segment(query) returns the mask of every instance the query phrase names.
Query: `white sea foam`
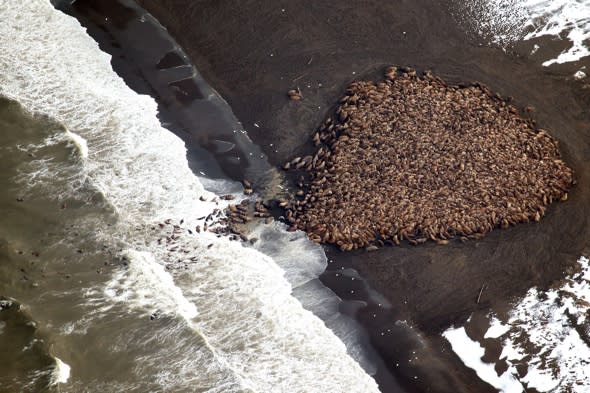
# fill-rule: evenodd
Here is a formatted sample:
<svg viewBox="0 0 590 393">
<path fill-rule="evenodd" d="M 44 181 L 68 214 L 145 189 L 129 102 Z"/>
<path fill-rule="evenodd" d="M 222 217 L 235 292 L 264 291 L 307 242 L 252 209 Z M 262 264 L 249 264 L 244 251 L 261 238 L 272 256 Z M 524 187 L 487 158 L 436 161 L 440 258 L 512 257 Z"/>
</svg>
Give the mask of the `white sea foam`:
<svg viewBox="0 0 590 393">
<path fill-rule="evenodd" d="M 371 375 L 375 375 L 376 367 L 368 357 L 360 341 L 359 332 L 360 328 L 356 322 L 338 311 L 339 297 L 329 289 L 323 286 L 317 277 L 326 269 L 327 259 L 322 247 L 317 244 L 311 243 L 303 231 L 286 232 L 287 225 L 279 222 L 274 222 L 270 225 L 259 226 L 252 231 L 249 237 L 259 239 L 254 243 L 253 248 L 272 258 L 275 263 L 284 271 L 285 277 L 293 288 L 297 298 L 307 310 L 322 318 L 338 337 L 346 343 L 348 353 Z"/>
<path fill-rule="evenodd" d="M 88 157 L 88 146 L 86 140 L 80 136 L 72 132 L 68 131 L 67 130 L 67 134 L 76 147 L 79 149 L 80 155 L 83 159 Z"/>
<path fill-rule="evenodd" d="M 54 357 L 56 363 L 51 377 L 51 385 L 54 385 L 67 383 L 70 377 L 70 373 L 71 367 L 58 358 Z"/>
<path fill-rule="evenodd" d="M 544 66 L 577 61 L 590 55 L 590 0 L 470 0 L 466 2 L 460 2 L 458 16 L 461 15 L 461 22 L 471 30 L 495 43 L 505 47 L 519 40 L 530 40 L 546 36 L 556 40 L 565 41 L 567 47 L 553 58 L 547 59 L 543 62 Z M 536 52 L 540 48 L 536 46 L 532 52 Z"/>
<path fill-rule="evenodd" d="M 134 251 L 127 251 L 126 255 L 132 262 L 127 270 L 118 272 L 105 288 L 106 296 L 116 301 L 128 302 L 145 309 L 154 308 L 154 300 L 157 300 L 157 307 L 172 310 L 189 320 L 198 315 L 195 305 L 185 298 L 180 288 L 175 285 L 173 278 L 162 265 L 155 262 L 154 257 L 151 253 Z"/>
<path fill-rule="evenodd" d="M 173 377 L 186 375 L 194 387 L 195 370 L 200 367 L 222 371 L 200 376 L 213 379 L 201 383 L 212 391 L 366 392 L 377 391 L 376 384 L 347 353 L 344 344 L 316 317 L 291 296 L 291 286 L 275 261 L 258 251 L 210 234 L 186 235 L 198 222 L 197 217 L 207 215 L 216 207 L 223 207 L 222 202 L 204 202 L 199 197 L 211 201 L 214 197 L 188 169 L 184 144 L 159 124 L 156 116 L 157 106 L 151 98 L 135 94 L 111 69 L 110 60 L 86 34 L 77 21 L 55 10 L 47 0 L 26 1 L 11 1 L 0 6 L 0 36 L 11 38 L 0 40 L 0 94 L 16 99 L 29 111 L 47 114 L 64 124 L 68 131 L 54 137 L 57 143 L 68 141 L 74 145 L 82 158 L 79 169 L 80 177 L 101 193 L 119 217 L 118 224 L 110 229 L 91 227 L 104 242 L 117 242 L 123 249 L 120 256 L 128 258 L 128 267 L 115 275 L 102 291 L 88 291 L 88 304 L 109 308 L 107 300 L 150 313 L 157 309 L 164 314 L 182 317 L 203 343 L 203 351 L 183 350 L 162 354 L 158 375 L 144 377 L 157 379 L 165 390 L 175 390 L 184 379 Z M 302 245 L 289 260 L 308 264 L 305 269 L 287 268 L 287 276 L 299 285 L 309 281 L 325 261 L 301 252 Z M 158 243 L 165 235 L 150 232 L 149 228 L 166 219 L 184 223 L 183 235 L 172 244 Z M 46 163 L 38 161 L 38 172 L 29 184 L 52 181 Z M 159 353 L 153 353 L 142 362 L 158 362 Z M 164 267 L 184 267 L 169 272 Z"/>
<path fill-rule="evenodd" d="M 586 392 L 590 391 L 590 329 L 588 314 L 590 310 L 590 264 L 586 257 L 579 258 L 580 272 L 567 277 L 560 286 L 545 292 L 533 287 L 512 309 L 507 320 L 503 322 L 496 316 L 491 316 L 491 325 L 483 338 L 498 340 L 503 348 L 499 358 L 509 366 L 508 371 L 528 388 L 533 388 L 540 392 Z M 478 365 L 470 358 L 477 350 L 479 343 L 470 340 L 469 347 L 461 345 L 468 342 L 459 329 L 450 329 L 444 334 L 451 343 L 454 350 L 467 366 L 475 369 Z M 521 378 L 516 370 L 518 365 L 527 371 Z M 483 375 L 479 377 L 489 382 Z"/>
<path fill-rule="evenodd" d="M 290 232 L 285 233 L 288 225 L 274 221 L 271 225 L 260 226 L 254 229 L 250 236 L 259 239 L 252 247 L 271 257 L 275 262 L 285 273 L 285 277 L 295 289 L 316 278 L 324 271 L 327 265 L 327 258 L 321 246 L 310 242 L 304 232 L 300 231 Z"/>
</svg>

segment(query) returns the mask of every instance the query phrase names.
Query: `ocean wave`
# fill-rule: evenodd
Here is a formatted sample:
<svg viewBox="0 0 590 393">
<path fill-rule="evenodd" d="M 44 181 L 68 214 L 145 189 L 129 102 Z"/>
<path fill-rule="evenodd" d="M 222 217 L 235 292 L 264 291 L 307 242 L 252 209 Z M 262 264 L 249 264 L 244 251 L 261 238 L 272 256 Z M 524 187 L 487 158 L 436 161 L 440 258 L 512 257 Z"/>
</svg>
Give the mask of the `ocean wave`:
<svg viewBox="0 0 590 393">
<path fill-rule="evenodd" d="M 141 313 L 178 317 L 202 339 L 202 357 L 181 339 L 174 358 L 160 363 L 158 376 L 145 375 L 146 379 L 154 378 L 165 389 L 176 389 L 184 376 L 194 385 L 201 378 L 213 378 L 207 382 L 212 391 L 302 391 L 362 392 L 377 391 L 377 385 L 346 352 L 345 346 L 317 317 L 305 310 L 291 294 L 292 288 L 276 261 L 256 250 L 211 234 L 192 234 L 188 231 L 199 223 L 198 219 L 225 204 L 204 188 L 187 166 L 185 145 L 159 124 L 156 103 L 150 97 L 137 95 L 112 71 L 109 58 L 75 20 L 55 10 L 47 0 L 24 2 L 13 2 L 1 9 L 0 35 L 11 38 L 1 41 L 0 93 L 21 103 L 27 111 L 52 117 L 65 126 L 37 144 L 22 147 L 30 151 L 44 149 L 52 144 L 64 146 L 74 152 L 72 157 L 50 161 L 32 160 L 28 172 L 27 185 L 51 184 L 53 178 L 63 176 L 62 163 L 67 162 L 67 168 L 77 167 L 76 181 L 91 187 L 117 217 L 115 225 L 106 227 L 95 220 L 89 222 L 85 230 L 96 232 L 97 241 L 117 245 L 121 250 L 118 255 L 127 261 L 101 290 L 95 287 L 86 293 L 86 303 L 108 307 L 121 303 Z M 295 257 L 302 265 L 311 264 L 311 276 L 294 271 L 295 281 L 302 285 L 320 269 L 317 255 L 306 253 Z M 151 359 L 141 358 L 136 370 L 142 371 L 141 362 L 157 362 L 168 355 L 153 352 Z M 80 187 L 74 187 L 50 196 L 58 200 L 74 195 Z M 173 245 L 159 240 L 166 237 L 162 230 L 178 231 Z M 202 376 L 194 370 L 212 365 L 218 371 Z M 177 225 L 161 229 L 160 222 L 173 222 Z M 76 384 L 74 371 L 69 383 Z M 172 338 L 162 337 L 162 342 Z"/>
</svg>

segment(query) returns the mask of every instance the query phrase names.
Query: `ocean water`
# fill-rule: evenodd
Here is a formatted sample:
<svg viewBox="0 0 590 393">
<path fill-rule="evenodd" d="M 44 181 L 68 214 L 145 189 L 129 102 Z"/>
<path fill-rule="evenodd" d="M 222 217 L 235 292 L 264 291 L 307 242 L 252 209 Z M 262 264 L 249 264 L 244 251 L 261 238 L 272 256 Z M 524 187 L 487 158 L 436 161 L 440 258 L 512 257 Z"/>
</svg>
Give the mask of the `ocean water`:
<svg viewBox="0 0 590 393">
<path fill-rule="evenodd" d="M 24 312 L 19 318 L 0 311 L 7 320 L 0 331 L 7 338 L 10 327 L 24 317 L 32 327 L 26 340 L 39 343 L 31 361 L 19 369 L 6 369 L 0 388 L 39 392 L 39 385 L 63 392 L 144 392 L 149 391 L 202 392 L 313 391 L 348 392 L 378 392 L 376 383 L 347 352 L 345 344 L 292 294 L 294 288 L 309 286 L 326 265 L 325 254 L 303 236 L 288 239 L 289 245 L 278 252 L 264 246 L 276 244 L 285 235 L 280 223 L 260 229 L 262 242 L 254 248 L 193 230 L 202 217 L 224 207 L 224 202 L 206 188 L 239 194 L 239 186 L 223 181 L 197 178 L 189 168 L 184 143 L 159 123 L 156 104 L 150 97 L 136 94 L 113 72 L 109 60 L 76 20 L 56 10 L 48 0 L 21 1 L 0 4 L 0 50 L 1 176 L 5 190 L 2 194 L 2 277 L 0 292 Z M 314 297 L 320 290 L 302 292 L 308 306 L 337 315 L 329 296 Z M 26 343 L 21 350 L 26 354 L 32 347 Z M 27 376 L 35 374 L 37 386 Z"/>
<path fill-rule="evenodd" d="M 200 218 L 225 205 L 215 194 L 234 193 L 239 201 L 241 188 L 237 183 L 194 174 L 187 163 L 185 145 L 158 121 L 156 104 L 150 97 L 134 93 L 111 69 L 111 58 L 101 51 L 76 20 L 56 11 L 48 0 L 0 3 L 0 37 L 11 37 L 0 41 L 0 218 L 0 371 L 0 392 L 83 392 L 210 391 L 369 392 L 378 390 L 370 375 L 375 369 L 358 344 L 358 334 L 338 309 L 339 300 L 315 278 L 325 269 L 326 259 L 322 249 L 310 243 L 301 233 L 286 233 L 279 223 L 256 228 L 253 235 L 261 240 L 250 248 L 211 234 L 195 234 Z M 462 363 L 498 391 L 515 392 L 534 387 L 537 391 L 582 392 L 589 390 L 588 360 L 588 259 L 580 258 L 578 272 L 565 277 L 552 291 L 533 288 L 507 312 L 493 312 L 485 317 L 489 327 L 478 337 L 468 323 L 448 330 L 443 334 Z M 569 76 L 585 82 L 589 50 L 589 2 L 568 0 L 472 0 L 454 2 L 457 20 L 474 39 L 528 57 L 548 70 L 567 65 Z M 182 80 L 195 71 L 187 67 L 171 67 L 168 76 Z M 489 360 L 490 347 L 501 349 L 496 359 Z"/>
</svg>

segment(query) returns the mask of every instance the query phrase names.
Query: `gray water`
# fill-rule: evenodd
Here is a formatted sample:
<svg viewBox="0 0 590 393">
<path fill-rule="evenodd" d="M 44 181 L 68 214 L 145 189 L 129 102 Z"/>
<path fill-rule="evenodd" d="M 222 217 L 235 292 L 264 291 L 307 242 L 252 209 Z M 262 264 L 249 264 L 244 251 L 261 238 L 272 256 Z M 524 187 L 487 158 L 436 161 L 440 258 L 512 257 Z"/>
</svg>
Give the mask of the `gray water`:
<svg viewBox="0 0 590 393">
<path fill-rule="evenodd" d="M 25 318 L 37 327 L 29 331 L 27 340 L 41 343 L 32 354 L 31 367 L 8 369 L 7 379 L 19 389 L 83 392 L 197 391 L 377 391 L 375 381 L 348 355 L 346 346 L 290 293 L 298 287 L 327 317 L 337 320 L 337 305 L 328 301 L 325 293 L 302 290 L 326 265 L 325 254 L 301 234 L 286 234 L 278 223 L 265 227 L 270 244 L 286 240 L 288 245 L 275 261 L 265 253 L 264 236 L 255 250 L 209 233 L 194 233 L 203 217 L 227 204 L 203 188 L 203 183 L 223 193 L 235 193 L 239 201 L 241 187 L 227 180 L 197 178 L 188 167 L 185 144 L 160 125 L 154 100 L 130 90 L 111 69 L 108 56 L 88 37 L 75 19 L 56 11 L 48 1 L 14 2 L 0 10 L 2 43 L 0 94 L 2 97 L 2 184 L 6 185 L 1 195 L 3 254 L 0 294 L 19 304 Z M 1 331 L 2 341 L 13 341 L 26 331 L 11 328 L 18 318 L 10 316 L 16 305 L 1 312 L 15 321 Z M 26 365 L 8 351 L 3 357 L 7 363 Z M 13 385 L 1 382 L 0 389 L 11 391 Z M 341 329 L 347 321 L 333 323 Z"/>
</svg>

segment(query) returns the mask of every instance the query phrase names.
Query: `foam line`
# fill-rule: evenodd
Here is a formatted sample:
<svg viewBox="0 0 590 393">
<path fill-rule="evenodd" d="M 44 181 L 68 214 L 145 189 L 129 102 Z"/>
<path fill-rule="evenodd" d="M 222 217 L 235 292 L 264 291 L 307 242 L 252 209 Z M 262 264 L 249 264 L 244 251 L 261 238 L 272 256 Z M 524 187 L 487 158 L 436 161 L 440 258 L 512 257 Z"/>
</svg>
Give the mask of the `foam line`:
<svg viewBox="0 0 590 393">
<path fill-rule="evenodd" d="M 112 227 L 103 227 L 95 220 L 88 223 L 87 230 L 96 233 L 99 241 L 117 245 L 128 264 L 109 281 L 102 292 L 90 291 L 94 304 L 114 302 L 149 314 L 157 310 L 170 317 L 181 318 L 211 349 L 201 361 L 203 367 L 223 370 L 208 385 L 221 387 L 228 380 L 233 381 L 231 391 L 289 391 L 378 392 L 376 383 L 346 352 L 346 347 L 320 320 L 308 311 L 291 295 L 292 289 L 283 271 L 274 260 L 258 251 L 209 233 L 189 234 L 201 217 L 225 205 L 209 192 L 189 169 L 183 142 L 159 124 L 155 102 L 149 97 L 136 94 L 112 71 L 109 56 L 103 53 L 76 20 L 55 10 L 47 0 L 31 0 L 0 8 L 0 36 L 11 38 L 0 41 L 0 93 L 18 101 L 30 112 L 46 114 L 62 123 L 67 129 L 58 140 L 69 139 L 83 159 L 78 161 L 80 176 L 104 197 L 118 218 Z M 194 365 L 194 351 L 177 353 L 175 361 L 161 363 L 161 375 L 173 375 L 188 364 Z M 311 258 L 308 268 L 315 272 L 323 261 Z M 162 383 L 183 383 L 177 379 L 165 377 Z M 292 275 L 306 281 L 311 278 L 300 272 Z M 174 385 L 165 385 L 164 390 L 176 390 Z M 49 172 L 42 181 L 52 181 Z"/>
</svg>

